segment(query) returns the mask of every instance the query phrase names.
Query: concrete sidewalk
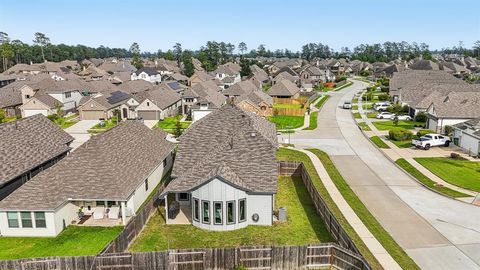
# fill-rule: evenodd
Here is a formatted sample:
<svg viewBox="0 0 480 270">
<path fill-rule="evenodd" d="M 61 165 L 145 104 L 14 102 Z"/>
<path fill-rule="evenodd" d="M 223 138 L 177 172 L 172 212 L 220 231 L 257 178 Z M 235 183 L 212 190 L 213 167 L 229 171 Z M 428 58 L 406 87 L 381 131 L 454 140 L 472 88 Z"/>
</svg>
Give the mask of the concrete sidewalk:
<svg viewBox="0 0 480 270">
<path fill-rule="evenodd" d="M 326 188 L 330 196 L 338 207 L 348 222 L 359 236 L 384 269 L 402 269 L 398 264 L 384 248 L 371 232 L 368 229 L 363 223 L 341 194 L 325 169 L 319 158 L 314 154 L 312 152 L 300 149 L 294 149 L 305 153 L 310 158 L 323 184 Z"/>
</svg>

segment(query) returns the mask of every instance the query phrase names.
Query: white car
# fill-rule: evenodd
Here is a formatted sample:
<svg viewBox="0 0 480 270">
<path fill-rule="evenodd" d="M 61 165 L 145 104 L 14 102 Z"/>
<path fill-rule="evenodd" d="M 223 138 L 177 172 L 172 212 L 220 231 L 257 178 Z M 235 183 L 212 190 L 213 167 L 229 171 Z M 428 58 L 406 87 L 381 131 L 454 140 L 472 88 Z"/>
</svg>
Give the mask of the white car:
<svg viewBox="0 0 480 270">
<path fill-rule="evenodd" d="M 393 119 L 391 118 L 395 115 L 389 112 L 381 112 L 377 114 L 376 117 L 378 119 Z"/>
<path fill-rule="evenodd" d="M 451 144 L 451 139 L 447 136 L 445 136 L 437 134 L 426 134 L 418 139 L 414 139 L 413 138 L 412 143 L 416 148 L 420 148 L 426 150 L 427 150 L 434 146 L 443 146 L 447 147 Z"/>
<path fill-rule="evenodd" d="M 343 105 L 343 109 L 351 109 L 352 107 L 352 103 L 349 101 L 345 101 Z"/>
<path fill-rule="evenodd" d="M 377 102 L 373 104 L 373 109 L 379 111 L 386 110 L 390 105 L 391 107 L 391 103 L 387 101 L 385 102 Z"/>
<path fill-rule="evenodd" d="M 394 115 L 390 118 L 393 120 L 396 116 L 399 121 L 403 120 L 410 121 L 413 119 L 408 115 Z"/>
</svg>

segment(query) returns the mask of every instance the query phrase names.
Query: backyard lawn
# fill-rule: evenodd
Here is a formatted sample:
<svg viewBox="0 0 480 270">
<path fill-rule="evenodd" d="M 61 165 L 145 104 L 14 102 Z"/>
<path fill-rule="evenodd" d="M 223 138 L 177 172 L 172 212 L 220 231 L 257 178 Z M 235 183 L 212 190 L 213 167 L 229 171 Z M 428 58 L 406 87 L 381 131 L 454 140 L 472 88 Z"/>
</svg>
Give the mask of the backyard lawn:
<svg viewBox="0 0 480 270">
<path fill-rule="evenodd" d="M 438 186 L 437 183 L 432 180 L 426 176 L 413 166 L 406 160 L 403 158 L 399 158 L 401 159 L 396 160 L 396 164 L 398 165 L 419 181 L 423 184 L 432 189 L 447 196 L 455 198 L 464 197 L 469 197 L 469 195 L 451 189 L 447 187 L 442 186 Z"/>
<path fill-rule="evenodd" d="M 421 127 L 425 124 L 421 122 L 411 121 L 398 121 L 397 125 L 394 124 L 394 122 L 389 120 L 390 121 L 376 121 L 371 123 L 379 130 L 389 130 L 398 128 L 413 129 L 416 127 Z"/>
<path fill-rule="evenodd" d="M 88 227 L 68 226 L 61 234 L 54 238 L 40 237 L 0 237 L 0 259 L 13 259 L 39 257 L 56 256 L 72 256 L 95 255 L 99 252 L 122 231 L 123 227 Z"/>
<path fill-rule="evenodd" d="M 476 162 L 465 160 L 456 160 L 449 158 L 415 158 L 416 161 L 436 175 L 445 181 L 451 184 L 473 191 L 480 192 L 480 162 Z"/>
<path fill-rule="evenodd" d="M 303 108 L 303 105 L 301 104 L 285 104 L 277 103 L 273 105 L 273 108 L 277 108 L 294 109 L 299 109 Z"/>
<path fill-rule="evenodd" d="M 224 247 L 258 245 L 302 245 L 312 243 L 330 242 L 333 241 L 322 220 L 317 213 L 314 205 L 301 179 L 297 177 L 279 177 L 278 184 L 278 192 L 275 198 L 275 207 L 281 207 L 285 206 L 288 210 L 288 221 L 285 223 L 276 223 L 272 226 L 249 226 L 246 228 L 232 231 L 218 232 L 203 230 L 190 225 L 166 225 L 163 216 L 157 213 L 150 220 L 139 237 L 130 248 L 130 251 L 140 252 L 171 249 L 197 248 L 208 247 Z"/>
<path fill-rule="evenodd" d="M 318 112 L 312 112 L 310 115 L 309 123 L 309 127 L 303 129 L 306 130 L 313 130 L 317 128 L 317 124 Z"/>
<path fill-rule="evenodd" d="M 174 116 L 165 118 L 165 119 L 158 122 L 157 127 L 166 130 L 174 130 L 176 127 L 177 119 L 181 120 L 180 119 L 183 117 L 180 115 L 178 116 Z M 191 123 L 192 122 L 181 122 L 181 126 L 183 130 L 184 129 L 188 128 Z"/>
<path fill-rule="evenodd" d="M 277 129 L 293 129 L 298 128 L 303 126 L 304 122 L 304 116 L 291 116 L 281 115 L 277 115 L 275 116 L 270 116 L 269 115 L 268 120 L 274 123 L 275 123 Z"/>
</svg>

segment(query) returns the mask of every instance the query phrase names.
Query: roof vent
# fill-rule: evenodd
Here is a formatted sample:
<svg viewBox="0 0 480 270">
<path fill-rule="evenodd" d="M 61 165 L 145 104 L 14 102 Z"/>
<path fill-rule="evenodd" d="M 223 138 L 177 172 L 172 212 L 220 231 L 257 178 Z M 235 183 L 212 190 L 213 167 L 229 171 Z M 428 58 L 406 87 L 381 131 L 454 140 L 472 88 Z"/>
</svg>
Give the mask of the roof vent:
<svg viewBox="0 0 480 270">
<path fill-rule="evenodd" d="M 231 137 L 229 143 L 230 150 L 231 149 L 233 149 L 233 137 Z"/>
<path fill-rule="evenodd" d="M 255 132 L 251 132 L 250 135 L 250 137 L 256 137 L 256 133 Z"/>
</svg>

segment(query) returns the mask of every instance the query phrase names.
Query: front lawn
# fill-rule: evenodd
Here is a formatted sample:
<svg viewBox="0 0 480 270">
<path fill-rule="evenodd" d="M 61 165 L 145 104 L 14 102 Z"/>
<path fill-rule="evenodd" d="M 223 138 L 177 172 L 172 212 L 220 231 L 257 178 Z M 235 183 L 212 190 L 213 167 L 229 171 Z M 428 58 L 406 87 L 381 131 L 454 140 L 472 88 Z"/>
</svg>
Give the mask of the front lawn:
<svg viewBox="0 0 480 270">
<path fill-rule="evenodd" d="M 366 122 L 359 122 L 358 125 L 363 131 L 371 131 L 371 129 Z"/>
<path fill-rule="evenodd" d="M 358 112 L 354 112 L 353 115 L 354 118 L 357 119 L 361 119 L 362 118 L 360 113 Z"/>
<path fill-rule="evenodd" d="M 190 225 L 166 225 L 163 216 L 157 213 L 150 220 L 139 237 L 130 247 L 130 251 L 141 252 L 172 249 L 228 247 L 258 245 L 302 245 L 313 243 L 329 242 L 333 241 L 321 218 L 317 213 L 314 205 L 300 177 L 278 177 L 278 192 L 275 198 L 275 207 L 286 207 L 288 220 L 286 223 L 276 223 L 272 226 L 249 226 L 240 230 L 218 232 L 203 230 Z"/>
<path fill-rule="evenodd" d="M 293 129 L 298 128 L 303 126 L 304 122 L 304 116 L 291 116 L 281 115 L 277 115 L 275 116 L 271 116 L 267 117 L 268 120 L 274 123 L 275 123 L 277 129 Z"/>
<path fill-rule="evenodd" d="M 313 130 L 317 128 L 317 122 L 318 116 L 318 112 L 312 112 L 310 115 L 309 123 L 309 127 L 303 129 L 306 130 Z"/>
<path fill-rule="evenodd" d="M 180 115 L 177 116 L 167 117 L 157 123 L 156 127 L 166 130 L 173 130 L 176 128 L 176 124 L 178 120 L 182 119 L 182 116 Z M 181 124 L 182 129 L 187 129 L 191 123 L 192 122 L 180 122 Z"/>
<path fill-rule="evenodd" d="M 402 148 L 408 148 L 412 147 L 412 140 L 408 140 L 400 141 L 390 140 L 390 142 L 391 142 L 397 146 L 397 147 Z"/>
<path fill-rule="evenodd" d="M 436 175 L 445 181 L 451 184 L 473 191 L 480 192 L 480 162 L 476 162 L 465 160 L 456 160 L 449 158 L 436 157 L 438 158 L 415 158 L 416 161 Z"/>
<path fill-rule="evenodd" d="M 76 256 L 95 255 L 99 252 L 122 231 L 123 227 L 119 226 L 115 227 L 90 227 L 68 226 L 61 234 L 54 238 L 40 237 L 0 237 L 0 259 L 4 260 L 26 258 L 54 256 Z"/>
<path fill-rule="evenodd" d="M 465 197 L 469 197 L 469 195 L 453 190 L 447 187 L 437 185 L 437 183 L 433 181 L 422 173 L 408 162 L 408 161 L 403 158 L 399 158 L 401 159 L 396 160 L 396 164 L 398 165 L 406 171 L 420 182 L 426 186 L 438 192 L 450 197 L 456 198 Z"/>
<path fill-rule="evenodd" d="M 376 136 L 372 136 L 371 138 L 370 136 L 370 140 L 378 147 L 384 149 L 388 149 L 390 148 L 380 137 Z"/>
<path fill-rule="evenodd" d="M 106 131 L 116 126 L 116 125 L 120 122 L 115 119 L 117 118 L 113 118 L 103 121 L 102 121 L 94 126 L 90 129 L 87 131 L 90 133 L 101 133 Z"/>
<path fill-rule="evenodd" d="M 410 129 L 414 129 L 416 127 L 421 127 L 425 124 L 421 122 L 411 121 L 398 121 L 398 122 L 396 126 L 393 121 L 389 120 L 390 121 L 376 121 L 371 123 L 379 130 L 390 130 L 400 128 Z"/>
<path fill-rule="evenodd" d="M 376 112 L 367 112 L 366 114 L 367 118 L 376 118 L 376 117 L 378 113 Z"/>
</svg>

